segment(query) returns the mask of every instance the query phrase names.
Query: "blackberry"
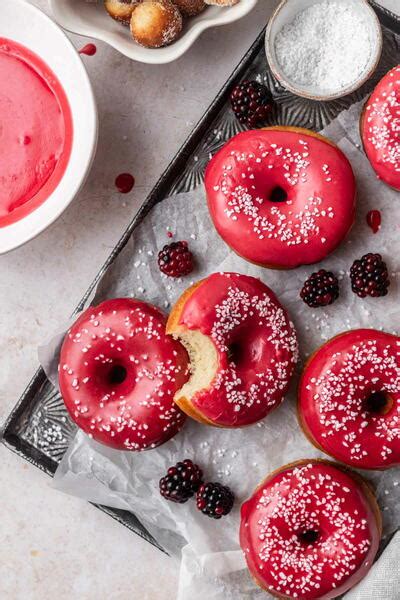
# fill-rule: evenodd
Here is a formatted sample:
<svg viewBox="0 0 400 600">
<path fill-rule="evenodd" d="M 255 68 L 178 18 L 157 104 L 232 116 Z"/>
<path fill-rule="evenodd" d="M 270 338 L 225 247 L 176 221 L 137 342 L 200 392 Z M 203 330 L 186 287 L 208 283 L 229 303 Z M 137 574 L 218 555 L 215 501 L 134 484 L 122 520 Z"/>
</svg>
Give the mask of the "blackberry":
<svg viewBox="0 0 400 600">
<path fill-rule="evenodd" d="M 229 488 L 218 483 L 211 483 L 202 484 L 197 493 L 197 508 L 204 514 L 215 519 L 219 519 L 230 512 L 234 503 L 234 495 Z"/>
<path fill-rule="evenodd" d="M 193 496 L 202 484 L 202 480 L 203 474 L 201 469 L 188 458 L 182 462 L 178 462 L 176 465 L 169 468 L 166 475 L 159 481 L 159 489 L 162 496 L 168 500 L 178 503 L 183 503 Z"/>
<path fill-rule="evenodd" d="M 366 296 L 377 297 L 385 296 L 388 292 L 388 288 L 390 283 L 387 267 L 380 254 L 368 253 L 358 260 L 355 260 L 351 268 L 350 273 L 351 284 L 353 292 L 361 298 L 365 298 Z"/>
<path fill-rule="evenodd" d="M 307 305 L 314 308 L 330 305 L 339 297 L 339 285 L 337 277 L 331 272 L 322 269 L 319 271 L 314 273 L 306 280 L 300 293 L 300 296 Z"/>
<path fill-rule="evenodd" d="M 193 256 L 188 247 L 188 243 L 185 241 L 178 241 L 164 246 L 158 255 L 158 264 L 161 271 L 171 277 L 180 277 L 189 274 L 193 269 Z"/>
<path fill-rule="evenodd" d="M 265 121 L 272 109 L 274 104 L 272 95 L 266 86 L 255 81 L 244 81 L 233 88 L 230 98 L 232 109 L 239 122 L 251 128 Z"/>
</svg>

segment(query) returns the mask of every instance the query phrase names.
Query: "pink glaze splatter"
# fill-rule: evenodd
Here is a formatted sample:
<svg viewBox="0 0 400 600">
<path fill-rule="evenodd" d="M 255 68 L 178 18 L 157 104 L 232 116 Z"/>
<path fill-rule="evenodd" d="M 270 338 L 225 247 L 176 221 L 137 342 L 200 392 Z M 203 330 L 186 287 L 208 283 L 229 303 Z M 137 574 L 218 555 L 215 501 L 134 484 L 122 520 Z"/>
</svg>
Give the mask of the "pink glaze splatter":
<svg viewBox="0 0 400 600">
<path fill-rule="evenodd" d="M 131 174 L 127 173 L 122 173 L 116 177 L 115 181 L 115 185 L 120 193 L 124 193 L 125 194 L 130 192 L 133 188 L 135 183 L 135 179 L 134 178 Z"/>
<path fill-rule="evenodd" d="M 380 229 L 382 220 L 380 211 L 378 210 L 372 210 L 367 213 L 366 221 L 367 220 L 368 225 L 371 229 L 374 234 L 376 234 Z"/>
<path fill-rule="evenodd" d="M 83 54 L 88 56 L 92 56 L 96 54 L 97 50 L 97 49 L 96 45 L 92 43 L 88 43 L 79 50 L 78 49 L 79 54 Z"/>
</svg>

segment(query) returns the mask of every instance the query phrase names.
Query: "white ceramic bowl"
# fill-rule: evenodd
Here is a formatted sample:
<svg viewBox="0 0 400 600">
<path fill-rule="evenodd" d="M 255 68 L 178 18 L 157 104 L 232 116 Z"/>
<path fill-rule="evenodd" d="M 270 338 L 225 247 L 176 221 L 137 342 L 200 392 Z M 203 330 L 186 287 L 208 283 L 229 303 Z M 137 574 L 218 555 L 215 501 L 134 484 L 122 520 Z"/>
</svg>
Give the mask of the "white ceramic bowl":
<svg viewBox="0 0 400 600">
<path fill-rule="evenodd" d="M 37 8 L 24 0 L 0 0 L 0 36 L 13 40 L 23 45 L 35 53 L 49 66 L 61 83 L 68 98 L 72 114 L 73 124 L 73 140 L 71 154 L 67 168 L 58 186 L 45 202 L 24 218 L 6 227 L 0 227 L 0 254 L 11 250 L 23 244 L 41 232 L 57 219 L 73 199 L 83 183 L 92 163 L 97 143 L 97 112 L 95 100 L 89 79 L 80 57 L 67 37 L 53 21 Z"/>
<path fill-rule="evenodd" d="M 200 15 L 186 20 L 182 34 L 173 44 L 159 49 L 151 49 L 145 48 L 135 43 L 130 34 L 129 29 L 116 22 L 106 13 L 102 0 L 49 0 L 53 14 L 57 22 L 68 31 L 104 41 L 129 58 L 140 62 L 152 64 L 164 64 L 175 60 L 185 53 L 197 39 L 202 32 L 211 27 L 222 25 L 233 22 L 245 16 L 256 6 L 258 0 L 241 0 L 238 4 L 228 7 L 209 6 Z"/>
<path fill-rule="evenodd" d="M 356 9 L 367 18 L 370 35 L 373 44 L 370 57 L 364 71 L 356 81 L 334 93 L 325 93 L 317 88 L 302 86 L 288 79 L 282 71 L 275 53 L 275 39 L 277 34 L 283 26 L 292 21 L 297 13 L 324 0 L 282 0 L 272 16 L 267 27 L 265 44 L 267 57 L 271 70 L 278 81 L 287 89 L 296 95 L 315 100 L 327 101 L 344 96 L 353 92 L 366 82 L 375 70 L 379 61 L 382 50 L 382 30 L 376 14 L 367 0 L 351 0 Z M 340 0 L 346 3 L 350 0 Z"/>
</svg>

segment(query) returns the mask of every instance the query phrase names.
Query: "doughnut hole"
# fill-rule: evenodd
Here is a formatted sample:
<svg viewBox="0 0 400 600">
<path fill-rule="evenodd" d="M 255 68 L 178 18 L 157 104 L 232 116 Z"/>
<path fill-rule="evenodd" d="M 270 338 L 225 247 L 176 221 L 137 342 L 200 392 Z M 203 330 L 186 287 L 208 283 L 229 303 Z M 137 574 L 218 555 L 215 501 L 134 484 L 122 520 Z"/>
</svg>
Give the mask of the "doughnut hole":
<svg viewBox="0 0 400 600">
<path fill-rule="evenodd" d="M 273 187 L 268 196 L 269 200 L 274 203 L 279 203 L 286 202 L 288 199 L 288 195 L 286 191 L 282 187 L 278 185 L 278 186 Z"/>
<path fill-rule="evenodd" d="M 111 386 L 112 385 L 118 385 L 122 383 L 126 380 L 127 376 L 127 370 L 125 366 L 117 364 L 111 365 L 107 378 Z"/>
<path fill-rule="evenodd" d="M 130 21 L 130 28 L 132 36 L 136 42 L 145 47 L 152 48 L 159 48 L 168 45 L 177 39 L 182 30 L 182 17 L 178 8 L 169 0 L 145 0 L 147 1 L 135 4 Z"/>
<path fill-rule="evenodd" d="M 374 416 L 383 416 L 390 412 L 393 406 L 393 398 L 384 390 L 372 392 L 365 398 L 363 405 L 364 409 L 369 415 Z"/>
<path fill-rule="evenodd" d="M 253 197 L 262 199 L 262 203 L 260 203 L 260 214 L 270 215 L 271 206 L 284 209 L 287 203 L 291 204 L 296 195 L 296 187 L 290 185 L 286 179 L 279 170 L 267 170 L 267 175 L 264 169 L 257 169 L 254 175 L 254 179 L 252 183 L 255 189 L 249 191 Z"/>
<path fill-rule="evenodd" d="M 197 392 L 209 387 L 216 374 L 218 366 L 218 360 L 216 348 L 210 338 L 197 330 L 182 330 L 175 336 L 183 344 L 189 356 L 190 366 L 190 376 L 187 382 L 183 386 L 175 395 L 175 400 L 179 402 L 179 398 L 186 398 L 190 400 Z"/>
<path fill-rule="evenodd" d="M 179 10 L 184 17 L 188 17 L 195 16 L 201 12 L 206 8 L 207 4 L 202 0 L 172 0 Z"/>
<path fill-rule="evenodd" d="M 315 529 L 307 529 L 303 531 L 302 531 L 297 534 L 297 536 L 300 542 L 304 545 L 308 546 L 313 545 L 318 541 L 320 537 L 320 532 Z"/>
<path fill-rule="evenodd" d="M 99 363 L 96 367 L 95 374 L 95 380 L 100 389 L 105 391 L 105 393 L 111 392 L 115 392 L 119 394 L 125 393 L 129 390 L 133 388 L 136 374 L 130 364 L 128 365 L 119 357 L 111 357 L 106 364 Z"/>
<path fill-rule="evenodd" d="M 266 353 L 265 336 L 263 336 L 263 331 L 258 330 L 253 327 L 241 327 L 233 331 L 233 335 L 229 341 L 228 350 L 228 360 L 234 364 L 239 375 L 241 371 L 245 372 L 252 368 L 255 372 L 263 370 L 263 365 L 268 364 L 270 357 Z"/>
<path fill-rule="evenodd" d="M 125 25 L 129 25 L 132 14 L 134 7 L 137 3 L 136 0 L 105 0 L 104 5 L 106 10 L 111 17 L 117 21 L 121 22 Z"/>
</svg>

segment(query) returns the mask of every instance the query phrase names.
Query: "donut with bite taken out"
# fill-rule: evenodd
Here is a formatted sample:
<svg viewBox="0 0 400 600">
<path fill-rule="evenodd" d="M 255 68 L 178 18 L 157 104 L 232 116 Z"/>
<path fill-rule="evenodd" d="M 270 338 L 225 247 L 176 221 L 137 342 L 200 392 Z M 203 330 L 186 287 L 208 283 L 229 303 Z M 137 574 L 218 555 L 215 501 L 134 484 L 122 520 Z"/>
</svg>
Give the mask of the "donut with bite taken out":
<svg viewBox="0 0 400 600">
<path fill-rule="evenodd" d="M 297 360 L 297 342 L 294 327 L 287 314 L 272 291 L 257 278 L 234 273 L 215 273 L 186 290 L 173 308 L 167 323 L 167 332 L 181 341 L 189 352 L 191 378 L 175 395 L 175 401 L 181 409 L 193 418 L 205 424 L 231 428 L 249 425 L 262 419 L 273 409 L 280 404 L 288 388 L 289 382 Z"/>
</svg>

